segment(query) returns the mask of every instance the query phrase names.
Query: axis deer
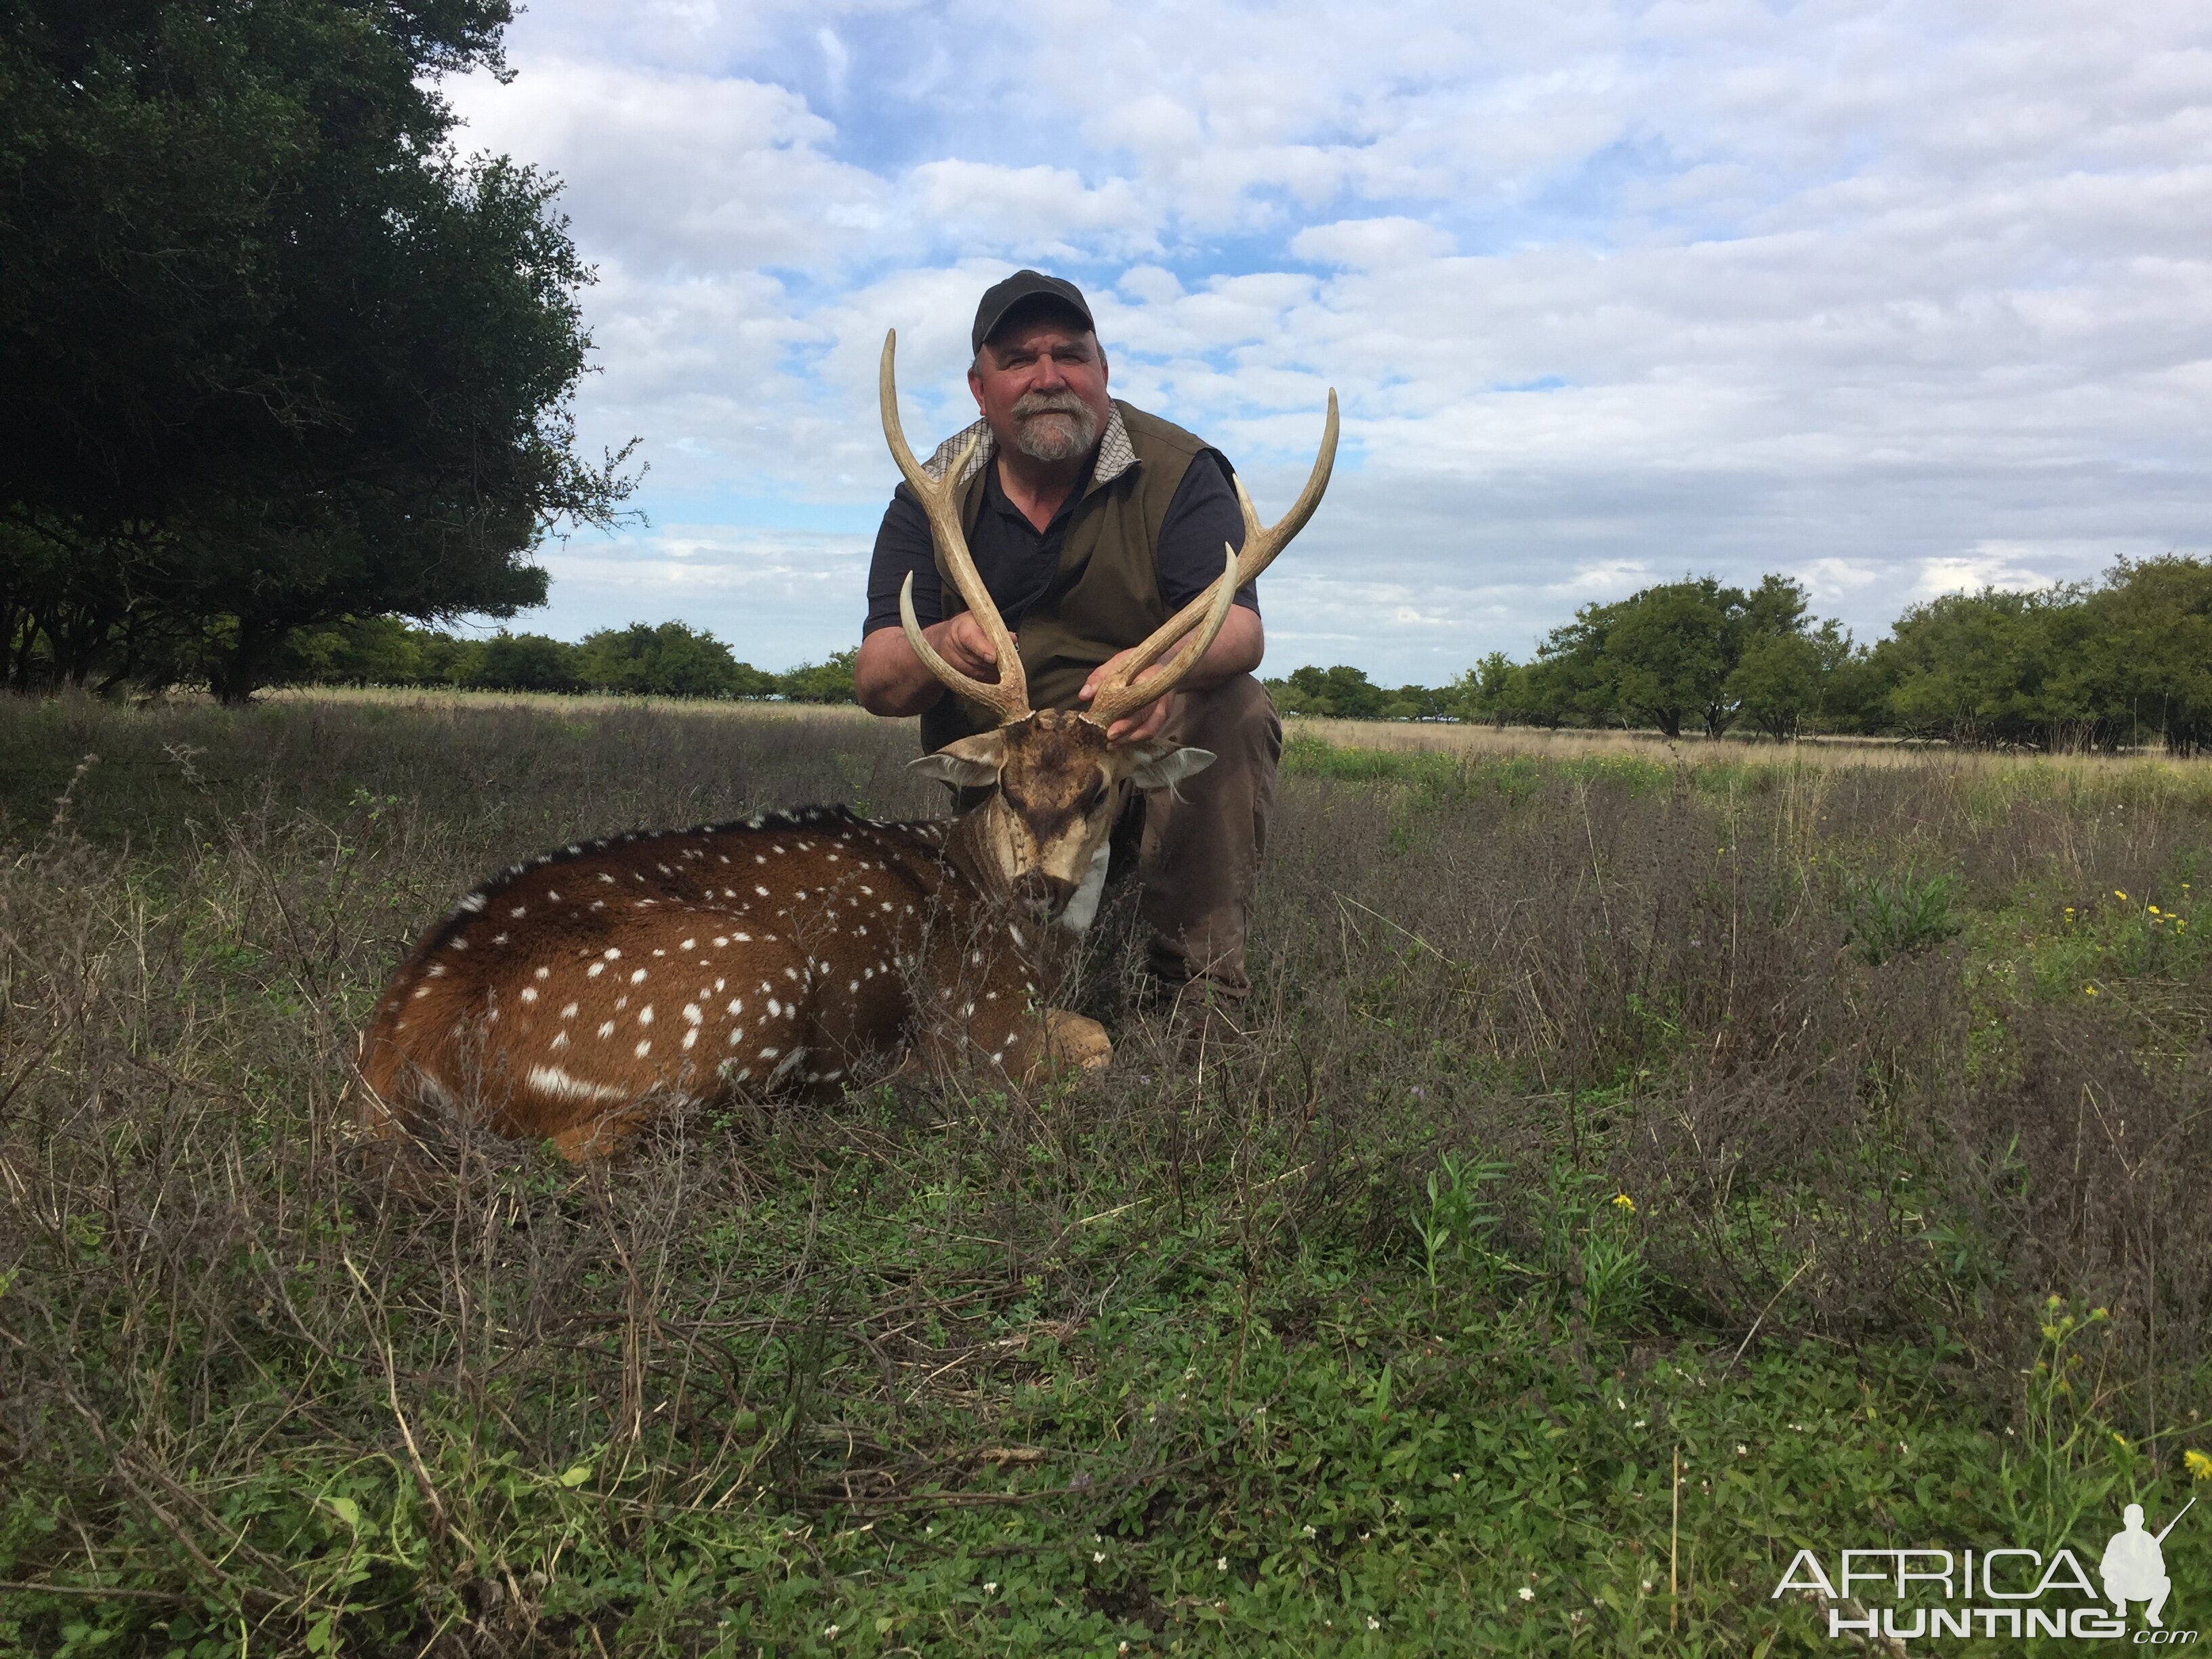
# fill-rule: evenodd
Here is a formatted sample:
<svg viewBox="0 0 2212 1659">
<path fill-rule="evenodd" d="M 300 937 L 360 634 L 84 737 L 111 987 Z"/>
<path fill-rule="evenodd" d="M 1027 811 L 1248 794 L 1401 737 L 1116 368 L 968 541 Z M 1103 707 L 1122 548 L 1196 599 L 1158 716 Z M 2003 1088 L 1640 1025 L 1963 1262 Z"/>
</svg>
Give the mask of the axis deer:
<svg viewBox="0 0 2212 1659">
<path fill-rule="evenodd" d="M 921 632 L 908 583 L 901 605 L 904 635 L 938 679 L 999 716 L 998 726 L 912 763 L 926 776 L 992 792 L 981 804 L 946 821 L 884 823 L 834 806 L 574 844 L 509 868 L 468 895 L 423 937 L 382 993 L 362 1042 L 362 1126 L 374 1136 L 410 1131 L 434 1111 L 461 1111 L 506 1136 L 550 1139 L 571 1160 L 605 1155 L 658 1113 L 676 1106 L 837 1084 L 898 1057 L 940 1066 L 969 1057 L 1014 1077 L 1105 1064 L 1112 1047 L 1095 1021 L 1038 1005 L 1041 930 L 1088 926 L 1097 904 L 1111 825 L 1127 788 L 1170 787 L 1212 762 L 1206 750 L 1107 742 L 1112 721 L 1170 692 L 1215 640 L 1236 590 L 1261 574 L 1310 519 L 1328 483 L 1339 428 L 1333 390 L 1321 449 L 1305 488 L 1281 521 L 1263 528 L 1239 481 L 1247 538 L 1216 583 L 1161 627 L 1101 684 L 1088 711 L 1031 710 L 1019 653 L 967 550 L 956 496 L 968 451 L 933 479 L 907 447 L 896 410 L 894 334 L 886 338 L 878 374 L 884 431 L 901 472 L 926 508 L 943 562 L 997 653 L 998 682 L 972 680 L 945 662 Z"/>
</svg>

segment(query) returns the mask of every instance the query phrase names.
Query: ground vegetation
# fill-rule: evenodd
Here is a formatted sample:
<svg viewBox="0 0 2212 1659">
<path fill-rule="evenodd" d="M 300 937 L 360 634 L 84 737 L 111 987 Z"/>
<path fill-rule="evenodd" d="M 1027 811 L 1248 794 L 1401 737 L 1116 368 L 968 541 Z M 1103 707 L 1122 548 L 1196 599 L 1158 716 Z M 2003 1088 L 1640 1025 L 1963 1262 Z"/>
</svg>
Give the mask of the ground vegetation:
<svg viewBox="0 0 2212 1659">
<path fill-rule="evenodd" d="M 825 716 L 317 702 L 131 710 L 80 699 L 0 705 L 0 1644 L 37 1653 L 1786 1653 L 1829 1650 L 1824 1607 L 1772 1590 L 1797 1548 L 2070 1544 L 2092 1559 L 2131 1499 L 2164 1524 L 2212 1465 L 2212 954 L 2199 902 L 2212 777 L 2191 764 L 1943 759 L 1835 767 L 1714 746 L 1705 757 L 1375 754 L 1291 737 L 1255 933 L 1251 1038 L 1225 1050 L 1162 1025 L 1133 999 L 1134 917 L 1117 897 L 1062 994 L 1116 1030 L 1117 1064 L 1082 1084 L 1007 1093 L 949 1081 L 679 1121 L 624 1166 L 579 1173 L 532 1146 L 461 1139 L 435 1187 L 402 1198 L 353 1161 L 340 1095 L 370 998 L 418 931 L 490 868 L 579 836 L 834 798 L 884 815 L 937 809 L 906 775 L 904 729 Z M 2212 1602 L 2212 1551 L 2173 1543 L 2174 1623 Z"/>
</svg>

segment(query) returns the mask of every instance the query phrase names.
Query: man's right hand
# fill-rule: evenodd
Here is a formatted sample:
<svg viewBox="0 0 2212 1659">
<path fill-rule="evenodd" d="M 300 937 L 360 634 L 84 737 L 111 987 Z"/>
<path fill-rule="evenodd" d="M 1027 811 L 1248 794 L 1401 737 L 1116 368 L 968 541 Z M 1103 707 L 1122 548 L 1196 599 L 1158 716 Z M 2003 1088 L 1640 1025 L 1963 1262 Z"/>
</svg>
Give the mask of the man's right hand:
<svg viewBox="0 0 2212 1659">
<path fill-rule="evenodd" d="M 993 684 L 998 681 L 997 653 L 972 612 L 963 611 L 922 630 L 929 643 L 950 665 L 973 679 Z"/>
</svg>

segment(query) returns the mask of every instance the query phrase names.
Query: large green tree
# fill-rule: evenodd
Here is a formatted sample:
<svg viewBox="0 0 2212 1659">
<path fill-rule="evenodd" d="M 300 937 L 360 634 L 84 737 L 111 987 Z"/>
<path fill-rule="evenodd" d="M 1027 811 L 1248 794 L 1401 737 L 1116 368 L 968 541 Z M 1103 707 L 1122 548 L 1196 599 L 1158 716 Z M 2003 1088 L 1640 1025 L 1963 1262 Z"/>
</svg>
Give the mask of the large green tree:
<svg viewBox="0 0 2212 1659">
<path fill-rule="evenodd" d="M 458 160 L 439 77 L 470 67 L 499 71 L 505 0 L 19 0 L 0 15 L 0 511 L 26 556 L 0 572 L 0 618 L 15 676 L 203 676 L 226 700 L 241 700 L 272 671 L 294 629 L 347 616 L 506 614 L 543 599 L 545 579 L 529 553 L 556 526 L 609 521 L 627 489 L 615 457 L 589 465 L 576 455 L 568 401 L 589 349 L 575 296 L 587 281 L 544 178 L 502 159 Z"/>
</svg>

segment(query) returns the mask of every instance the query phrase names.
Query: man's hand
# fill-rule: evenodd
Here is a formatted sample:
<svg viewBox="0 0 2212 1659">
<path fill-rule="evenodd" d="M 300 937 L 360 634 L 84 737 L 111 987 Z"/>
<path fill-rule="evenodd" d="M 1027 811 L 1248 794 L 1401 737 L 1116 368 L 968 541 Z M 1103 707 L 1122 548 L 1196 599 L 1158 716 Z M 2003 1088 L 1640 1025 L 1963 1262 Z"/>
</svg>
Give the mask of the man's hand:
<svg viewBox="0 0 2212 1659">
<path fill-rule="evenodd" d="M 999 678 L 995 650 L 972 612 L 963 611 L 923 630 L 924 637 L 950 665 L 975 680 L 994 684 Z"/>
<path fill-rule="evenodd" d="M 1110 744 L 1123 745 L 1140 743 L 1158 734 L 1171 714 L 1175 697 L 1170 692 L 1114 721 L 1107 732 Z M 1092 701 L 1101 683 L 1126 659 L 1133 654 L 1133 648 L 1122 650 L 1094 670 L 1079 692 L 1079 701 L 1087 706 Z M 1157 673 L 1158 665 L 1154 665 L 1146 674 Z M 1139 675 L 1138 684 L 1141 686 L 1145 675 Z"/>
</svg>

